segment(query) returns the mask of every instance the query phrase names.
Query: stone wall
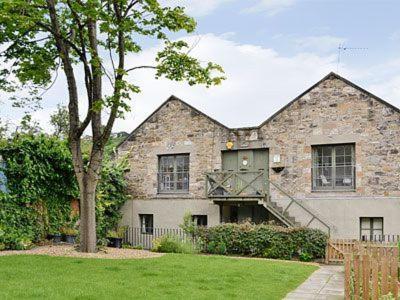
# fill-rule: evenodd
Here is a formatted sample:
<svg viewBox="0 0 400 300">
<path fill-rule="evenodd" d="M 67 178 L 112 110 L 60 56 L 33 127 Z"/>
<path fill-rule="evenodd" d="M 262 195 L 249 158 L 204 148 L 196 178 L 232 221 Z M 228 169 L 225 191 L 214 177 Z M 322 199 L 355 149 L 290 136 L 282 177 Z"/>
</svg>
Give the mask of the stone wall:
<svg viewBox="0 0 400 300">
<path fill-rule="evenodd" d="M 280 175 L 270 171 L 270 178 L 278 183 L 293 195 L 299 198 L 315 197 L 348 196 L 400 196 L 400 157 L 398 153 L 400 145 L 400 116 L 399 112 L 335 77 L 331 77 L 323 82 L 301 97 L 261 127 L 261 138 L 267 142 L 270 149 L 270 162 L 274 154 L 280 154 L 282 162 L 279 164 L 286 167 Z M 311 165 L 311 146 L 321 144 L 337 144 L 339 143 L 355 143 L 356 181 L 356 191 L 350 192 L 329 193 L 325 192 L 311 192 Z"/>
<path fill-rule="evenodd" d="M 280 173 L 269 170 L 271 180 L 278 183 L 293 195 L 299 198 L 329 196 L 335 196 L 330 192 L 311 192 L 311 151 L 312 145 L 324 144 L 355 143 L 356 179 L 356 191 L 340 192 L 340 196 L 400 196 L 400 113 L 358 89 L 333 76 L 313 88 L 260 127 L 237 129 L 228 129 L 177 99 L 168 101 L 134 132 L 131 136 L 119 149 L 120 155 L 128 151 L 131 170 L 128 175 L 131 193 L 136 198 L 149 198 L 157 196 L 157 181 L 158 155 L 172 153 L 190 153 L 190 193 L 186 196 L 196 198 L 204 198 L 204 172 L 221 168 L 221 151 L 228 140 L 234 141 L 235 148 L 269 148 L 270 156 L 270 167 L 281 166 L 286 168 Z M 272 157 L 278 153 L 282 161 L 274 165 Z"/>
<path fill-rule="evenodd" d="M 160 198 L 176 197 L 183 198 L 205 198 L 204 188 L 205 184 L 205 177 L 204 173 L 221 167 L 220 141 L 227 139 L 228 129 L 217 123 L 179 100 L 173 100 L 168 101 L 134 132 L 128 140 L 118 148 L 119 155 L 129 154 L 130 170 L 128 174 L 129 190 L 133 198 L 146 199 L 155 197 Z M 189 193 L 176 195 L 157 195 L 158 155 L 168 154 L 188 153 L 190 161 L 189 176 Z"/>
</svg>

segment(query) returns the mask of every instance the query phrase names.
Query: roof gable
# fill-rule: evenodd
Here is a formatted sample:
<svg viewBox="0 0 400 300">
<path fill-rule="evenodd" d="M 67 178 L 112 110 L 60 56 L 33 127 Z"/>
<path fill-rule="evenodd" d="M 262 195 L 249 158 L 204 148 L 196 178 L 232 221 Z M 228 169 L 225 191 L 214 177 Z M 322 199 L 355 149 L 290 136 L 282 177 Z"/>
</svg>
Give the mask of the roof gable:
<svg viewBox="0 0 400 300">
<path fill-rule="evenodd" d="M 165 105 L 171 101 L 178 101 L 182 104 L 195 112 L 200 115 L 206 118 L 210 121 L 224 128 L 229 130 L 229 128 L 225 125 L 214 119 L 209 116 L 191 105 L 177 97 L 173 95 L 172 95 L 166 100 L 151 114 L 132 131 L 125 139 L 116 146 L 116 148 L 120 147 L 120 146 L 131 138 L 139 129 L 162 109 Z"/>
<path fill-rule="evenodd" d="M 119 147 L 133 136 L 141 126 L 149 120 L 165 105 L 170 101 L 176 100 L 180 102 L 184 105 L 188 107 L 197 113 L 203 116 L 212 122 L 226 129 L 230 130 L 253 129 L 261 128 L 272 120 L 277 116 L 288 108 L 294 103 L 325 81 L 334 78 L 340 80 L 346 84 L 358 90 L 388 107 L 399 113 L 400 113 L 400 109 L 391 104 L 366 90 L 348 80 L 333 72 L 330 73 L 299 95 L 272 115 L 266 120 L 259 125 L 253 127 L 231 128 L 228 127 L 192 106 L 186 102 L 177 97 L 172 95 L 165 101 L 148 117 L 131 132 L 117 147 Z"/>
<path fill-rule="evenodd" d="M 363 93 L 376 100 L 384 105 L 389 107 L 399 113 L 400 113 L 400 109 L 391 104 L 375 95 L 357 85 L 341 76 L 333 72 L 331 72 L 306 90 L 291 101 L 276 112 L 258 126 L 256 127 L 258 128 L 262 127 L 268 123 L 272 120 L 282 112 L 288 108 L 293 104 L 300 99 L 305 95 L 321 84 L 325 81 L 334 78 L 339 80 L 359 91 Z"/>
</svg>

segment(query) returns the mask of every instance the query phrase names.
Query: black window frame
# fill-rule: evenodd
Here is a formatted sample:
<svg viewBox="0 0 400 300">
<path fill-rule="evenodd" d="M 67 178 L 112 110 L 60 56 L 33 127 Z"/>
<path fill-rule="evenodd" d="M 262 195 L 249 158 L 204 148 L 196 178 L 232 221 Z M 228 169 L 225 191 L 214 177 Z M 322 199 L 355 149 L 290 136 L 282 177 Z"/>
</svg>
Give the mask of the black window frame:
<svg viewBox="0 0 400 300">
<path fill-rule="evenodd" d="M 359 218 L 360 230 L 360 240 L 369 241 L 381 240 L 384 239 L 384 218 L 382 217 L 361 217 Z M 369 220 L 369 227 L 367 228 L 363 228 L 363 219 L 365 219 Z M 374 227 L 375 220 L 379 220 L 383 227 L 379 228 Z M 366 230 L 370 231 L 368 235 L 363 234 L 363 230 L 364 232 Z M 375 231 L 380 231 L 380 234 L 374 234 Z"/>
<path fill-rule="evenodd" d="M 187 193 L 189 192 L 190 174 L 190 153 L 179 153 L 177 154 L 168 154 L 158 155 L 158 162 L 157 185 L 157 192 L 160 194 L 166 194 Z M 173 159 L 173 171 L 164 171 L 165 165 L 163 165 L 163 161 L 169 159 Z M 167 173 L 173 178 L 169 183 L 169 188 L 166 188 L 167 183 L 163 179 Z M 183 165 L 179 166 L 178 159 L 183 159 Z M 183 171 L 178 171 L 179 167 L 183 167 Z M 184 179 L 179 180 L 180 175 Z M 180 184 L 183 188 L 178 188 Z"/>
<path fill-rule="evenodd" d="M 146 234 L 153 235 L 154 229 L 154 215 L 152 214 L 139 214 L 139 225 L 141 233 L 142 234 Z M 146 226 L 143 226 L 143 222 L 144 224 Z M 149 218 L 148 219 L 148 220 L 145 219 Z"/>
<path fill-rule="evenodd" d="M 196 223 L 197 226 L 202 226 L 207 227 L 208 225 L 208 215 L 203 215 L 197 214 L 199 215 L 192 215 L 192 221 Z"/>
<path fill-rule="evenodd" d="M 313 192 L 328 191 L 356 191 L 356 147 L 355 143 L 345 143 L 343 144 L 334 144 L 312 145 L 312 152 L 311 189 Z M 324 181 L 322 178 L 318 179 L 318 168 L 331 168 L 331 183 L 328 182 L 325 186 L 322 184 L 318 186 L 317 181 L 318 180 Z M 350 168 L 351 172 L 350 178 L 352 181 L 351 185 L 338 185 L 336 181 L 341 179 L 344 181 L 346 175 L 336 175 L 336 173 L 339 168 L 343 168 L 343 173 L 347 172 L 346 168 Z M 346 146 L 350 146 L 351 155 L 346 155 L 345 150 Z M 343 147 L 343 154 L 337 154 L 339 147 Z M 323 155 L 329 147 L 331 151 L 330 155 Z M 324 165 L 325 158 L 330 159 L 330 165 L 329 164 Z M 350 156 L 350 162 L 349 164 L 345 161 Z M 337 164 L 339 158 L 344 161 Z M 322 151 L 322 156 L 319 155 L 318 151 Z M 338 176 L 344 177 L 342 179 Z"/>
</svg>

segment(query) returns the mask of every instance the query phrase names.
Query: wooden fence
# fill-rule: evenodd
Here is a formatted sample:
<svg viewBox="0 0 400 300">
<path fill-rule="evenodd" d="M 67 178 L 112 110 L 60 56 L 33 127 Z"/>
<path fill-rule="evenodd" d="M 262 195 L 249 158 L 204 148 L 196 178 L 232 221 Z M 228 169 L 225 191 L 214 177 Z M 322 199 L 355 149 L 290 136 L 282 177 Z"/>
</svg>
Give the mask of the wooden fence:
<svg viewBox="0 0 400 300">
<path fill-rule="evenodd" d="M 399 294 L 399 283 L 398 274 L 399 260 L 398 247 L 379 244 L 365 244 L 360 248 L 352 252 L 344 253 L 345 261 L 345 298 L 357 300 L 362 299 L 368 299 L 376 300 L 390 293 L 396 300 Z"/>
<path fill-rule="evenodd" d="M 357 253 L 361 251 L 359 250 L 366 249 L 369 251 L 377 247 L 381 248 L 388 247 L 393 247 L 397 246 L 398 239 L 392 239 L 387 237 L 384 239 L 379 239 L 372 241 L 363 241 L 352 239 L 330 239 L 327 244 L 325 258 L 325 263 L 344 263 L 344 254 L 349 253 Z"/>
</svg>

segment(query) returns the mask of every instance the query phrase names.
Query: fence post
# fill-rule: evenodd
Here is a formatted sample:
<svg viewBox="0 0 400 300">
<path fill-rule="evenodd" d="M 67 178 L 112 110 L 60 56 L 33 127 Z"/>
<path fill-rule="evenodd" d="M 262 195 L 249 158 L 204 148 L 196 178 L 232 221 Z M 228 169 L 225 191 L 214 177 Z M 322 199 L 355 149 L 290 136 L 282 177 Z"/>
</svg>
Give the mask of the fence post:
<svg viewBox="0 0 400 300">
<path fill-rule="evenodd" d="M 369 298 L 370 292 L 369 294 L 370 288 L 369 283 L 370 285 L 370 265 L 369 256 L 368 254 L 364 254 L 362 257 L 362 276 L 363 280 L 362 284 L 363 292 L 363 299 L 365 300 L 369 300 L 370 296 Z"/>
<path fill-rule="evenodd" d="M 376 256 L 374 256 L 372 262 L 372 299 L 374 300 L 378 300 L 379 298 L 379 263 Z"/>
<path fill-rule="evenodd" d="M 381 281 L 382 285 L 381 290 L 382 295 L 387 295 L 389 292 L 389 277 L 388 279 L 389 262 L 390 262 L 388 256 L 382 256 L 381 265 L 382 269 L 381 270 Z"/>
<path fill-rule="evenodd" d="M 351 298 L 351 289 L 350 285 L 351 279 L 351 255 L 350 253 L 346 253 L 344 254 L 345 268 L 345 298 L 346 300 L 350 300 Z"/>
<path fill-rule="evenodd" d="M 353 255 L 354 265 L 354 281 L 353 279 L 354 287 L 354 293 L 355 299 L 359 299 L 360 293 L 360 258 L 359 254 L 355 254 Z"/>
<path fill-rule="evenodd" d="M 398 248 L 394 246 L 391 259 L 391 291 L 395 299 L 397 299 L 398 295 L 399 286 L 398 285 L 398 258 L 399 260 L 398 253 Z"/>
</svg>

